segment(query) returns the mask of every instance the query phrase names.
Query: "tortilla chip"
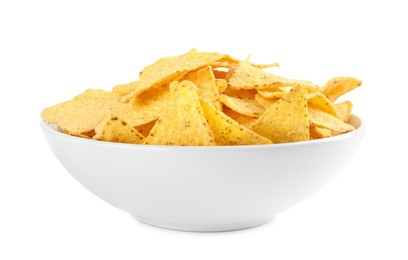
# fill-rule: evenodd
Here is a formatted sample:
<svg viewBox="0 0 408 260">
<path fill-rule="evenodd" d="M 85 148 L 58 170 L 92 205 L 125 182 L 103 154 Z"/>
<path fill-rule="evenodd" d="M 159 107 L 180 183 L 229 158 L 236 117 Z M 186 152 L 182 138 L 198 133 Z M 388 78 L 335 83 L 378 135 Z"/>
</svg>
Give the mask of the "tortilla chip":
<svg viewBox="0 0 408 260">
<path fill-rule="evenodd" d="M 125 143 L 136 144 L 143 144 L 145 139 L 143 135 L 142 135 L 134 128 L 124 119 L 120 118 L 116 115 L 110 113 L 105 119 L 101 121 L 95 129 L 95 134 L 92 139 L 104 141 Z"/>
<path fill-rule="evenodd" d="M 218 109 L 222 109 L 222 105 L 219 99 L 219 91 L 213 72 L 211 65 L 206 67 L 192 71 L 183 76 L 181 80 L 187 80 L 193 82 L 197 87 L 197 91 L 198 97 L 209 103 L 213 105 Z"/>
<path fill-rule="evenodd" d="M 183 75 L 189 71 L 195 70 L 199 68 L 207 66 L 221 59 L 225 55 L 215 52 L 199 52 L 195 49 L 193 49 L 182 55 L 163 58 L 144 68 L 144 70 L 140 73 L 138 86 L 134 91 L 127 96 L 126 101 L 127 101 L 150 89 L 167 85 L 172 81 L 180 79 Z"/>
<path fill-rule="evenodd" d="M 191 146 L 195 146 L 216 145 L 214 135 L 209 126 L 205 117 L 199 101 L 195 84 L 189 81 L 180 82 L 175 81 L 170 84 L 170 90 L 172 95 L 169 104 L 148 135 L 145 140 L 145 144 L 164 145 Z"/>
<path fill-rule="evenodd" d="M 308 103 L 309 106 L 312 106 L 330 114 L 334 116 L 336 116 L 336 112 L 335 108 L 333 104 L 323 93 L 319 92 L 315 92 L 307 95 Z"/>
<path fill-rule="evenodd" d="M 246 115 L 252 117 L 259 117 L 266 109 L 258 103 L 255 99 L 254 94 L 249 91 L 235 91 L 234 95 L 220 95 L 220 100 L 224 105 L 241 114 Z"/>
<path fill-rule="evenodd" d="M 270 139 L 274 143 L 280 143 L 304 141 L 309 140 L 309 125 L 308 116 L 307 99 L 306 97 L 307 91 L 305 87 L 295 86 L 284 97 L 271 106 L 265 112 L 262 116 L 258 118 L 257 122 L 253 125 L 252 130 L 261 135 Z"/>
<path fill-rule="evenodd" d="M 44 109 L 41 114 L 42 118 L 49 123 L 57 125 L 65 131 L 77 136 L 81 136 L 95 129 L 95 128 L 104 117 L 111 112 L 111 109 L 121 103 L 118 96 L 109 91 L 98 89 L 87 89 L 84 93 L 77 95 L 74 99 Z"/>
<path fill-rule="evenodd" d="M 243 145 L 266 144 L 271 144 L 272 142 L 268 139 L 259 135 L 236 122 L 210 104 L 207 103 L 202 100 L 200 100 L 206 118 L 210 127 L 214 134 L 216 143 L 218 145 Z"/>
<path fill-rule="evenodd" d="M 336 114 L 337 118 L 338 118 L 344 122 L 348 123 L 350 118 L 353 107 L 353 103 L 350 101 L 346 101 L 342 102 L 334 104 L 334 107 L 336 111 Z"/>
<path fill-rule="evenodd" d="M 311 107 L 309 107 L 309 116 L 310 124 L 316 127 L 320 127 L 330 129 L 337 132 L 341 133 L 345 133 L 356 129 L 350 124 L 344 122 L 336 117 L 318 109 Z"/>
<path fill-rule="evenodd" d="M 281 91 L 280 87 L 285 87 L 302 86 L 306 88 L 310 93 L 315 92 L 319 90 L 318 86 L 308 81 L 300 80 L 289 79 L 278 76 L 275 75 L 253 66 L 247 62 L 241 62 L 238 64 L 231 64 L 230 69 L 226 77 L 227 81 L 229 87 L 233 89 L 255 89 L 260 90 L 267 89 L 275 91 Z"/>
<path fill-rule="evenodd" d="M 320 91 L 327 96 L 330 101 L 333 102 L 339 97 L 352 90 L 360 86 L 361 86 L 362 82 L 361 80 L 351 77 L 336 77 L 331 79 L 322 87 Z"/>
</svg>

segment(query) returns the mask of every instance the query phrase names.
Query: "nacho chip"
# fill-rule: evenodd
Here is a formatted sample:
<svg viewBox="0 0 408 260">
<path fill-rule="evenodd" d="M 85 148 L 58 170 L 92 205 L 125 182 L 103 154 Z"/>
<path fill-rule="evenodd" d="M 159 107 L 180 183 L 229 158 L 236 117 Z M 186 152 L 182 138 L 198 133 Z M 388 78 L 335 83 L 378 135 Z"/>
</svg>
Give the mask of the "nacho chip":
<svg viewBox="0 0 408 260">
<path fill-rule="evenodd" d="M 191 146 L 195 146 L 216 145 L 214 135 L 209 126 L 205 117 L 198 98 L 195 85 L 189 81 L 180 82 L 175 81 L 170 84 L 171 100 L 168 106 L 149 133 L 145 140 L 145 144 L 164 145 Z"/>
<path fill-rule="evenodd" d="M 219 94 L 225 93 L 223 92 L 225 91 L 227 87 L 227 83 L 225 79 L 215 79 L 215 82 L 218 89 Z"/>
<path fill-rule="evenodd" d="M 87 135 L 86 133 L 94 130 L 99 123 L 111 110 L 114 107 L 121 103 L 117 95 L 113 94 L 112 92 L 99 89 L 88 89 L 83 93 L 78 95 L 71 100 L 46 108 L 41 114 L 42 118 L 49 123 L 57 125 L 70 134 L 78 136 Z"/>
<path fill-rule="evenodd" d="M 308 81 L 289 79 L 278 76 L 275 75 L 253 66 L 247 62 L 241 62 L 238 64 L 231 64 L 230 69 L 226 77 L 227 81 L 229 87 L 233 89 L 255 89 L 260 90 L 267 89 L 275 91 L 281 91 L 280 87 L 285 87 L 302 86 L 306 88 L 310 93 L 315 92 L 319 90 L 318 86 Z"/>
<path fill-rule="evenodd" d="M 101 121 L 95 129 L 95 134 L 93 137 L 94 140 L 99 140 L 104 141 L 125 143 L 136 144 L 143 144 L 145 139 L 143 135 L 142 135 L 134 128 L 124 119 L 120 118 L 116 115 L 110 113 L 105 119 Z"/>
<path fill-rule="evenodd" d="M 270 139 L 274 143 L 278 143 L 295 142 L 309 140 L 309 125 L 307 104 L 307 100 L 306 96 L 307 92 L 306 88 L 297 86 L 292 88 L 285 96 L 266 110 L 253 126 L 251 130 L 261 135 Z"/>
<path fill-rule="evenodd" d="M 266 68 L 275 67 L 279 67 L 280 65 L 279 63 L 275 62 L 276 63 L 261 64 L 253 63 L 250 61 L 251 57 L 251 55 L 248 55 L 246 59 L 244 60 L 246 62 L 250 64 L 254 67 L 262 69 Z M 243 62 L 242 60 L 238 59 L 227 54 L 219 61 L 224 61 L 228 63 L 229 64 L 237 64 L 241 62 Z"/>
<path fill-rule="evenodd" d="M 323 93 L 319 92 L 314 92 L 316 93 L 311 93 L 307 95 L 308 103 L 309 106 L 312 106 L 330 114 L 334 116 L 336 116 L 336 110 L 333 104 Z"/>
<path fill-rule="evenodd" d="M 168 102 L 171 95 L 169 88 L 156 88 L 145 92 L 136 97 L 132 98 L 129 102 L 121 102 L 112 108 L 110 112 L 115 114 L 120 117 L 124 118 L 133 126 L 143 125 L 158 119 L 163 112 L 168 106 Z"/>
<path fill-rule="evenodd" d="M 262 106 L 263 106 L 265 110 L 269 108 L 269 107 L 281 99 L 279 98 L 266 98 L 262 96 L 258 93 L 256 93 L 255 96 L 255 100 Z"/>
<path fill-rule="evenodd" d="M 322 87 L 320 91 L 327 96 L 330 101 L 334 102 L 337 98 L 350 91 L 360 86 L 361 86 L 362 82 L 361 80 L 351 77 L 336 77 L 331 79 Z"/>
<path fill-rule="evenodd" d="M 346 101 L 342 102 L 334 104 L 334 107 L 336 111 L 336 114 L 337 118 L 338 118 L 344 122 L 348 123 L 350 118 L 353 106 L 352 102 L 350 101 Z"/>
<path fill-rule="evenodd" d="M 138 84 L 138 81 L 134 81 L 127 84 L 123 84 L 115 86 L 112 89 L 112 93 L 113 93 L 121 97 L 127 95 L 135 90 Z"/>
<path fill-rule="evenodd" d="M 144 68 L 144 70 L 140 73 L 138 86 L 134 91 L 127 96 L 126 101 L 127 101 L 150 89 L 168 85 L 172 81 L 180 79 L 183 75 L 189 71 L 195 70 L 199 68 L 207 66 L 221 59 L 224 55 L 214 52 L 199 52 L 195 49 L 193 49 L 182 55 L 170 57 L 162 58 L 150 65 Z"/>
<path fill-rule="evenodd" d="M 226 115 L 231 118 L 235 121 L 239 123 L 241 125 L 249 129 L 251 129 L 252 125 L 257 121 L 257 118 L 244 115 L 237 112 L 226 106 L 224 106 L 222 112 Z"/>
<path fill-rule="evenodd" d="M 192 71 L 183 76 L 181 80 L 187 80 L 193 82 L 197 87 L 197 91 L 198 97 L 209 103 L 213 105 L 218 109 L 222 109 L 221 103 L 219 99 L 219 91 L 213 72 L 211 65 L 206 67 Z"/>
<path fill-rule="evenodd" d="M 272 91 L 268 90 L 264 89 L 265 90 L 258 89 L 260 90 L 257 90 L 260 95 L 265 98 L 272 99 L 278 98 L 279 99 L 286 95 L 288 91 L 288 90 L 284 89 L 286 90 Z"/>
<path fill-rule="evenodd" d="M 250 91 L 236 91 L 232 94 L 228 95 L 220 95 L 220 100 L 224 105 L 241 114 L 246 115 L 252 117 L 259 117 L 266 109 L 258 103 L 255 99 L 254 93 Z"/>
<path fill-rule="evenodd" d="M 214 69 L 213 72 L 215 78 L 218 79 L 225 79 L 227 74 L 227 71 L 225 70 Z"/>
<path fill-rule="evenodd" d="M 156 120 L 140 125 L 134 126 L 135 129 L 141 134 L 145 137 L 147 137 L 150 133 L 151 130 L 154 126 L 157 120 Z"/>
<path fill-rule="evenodd" d="M 310 125 L 317 127 L 327 128 L 340 133 L 345 133 L 356 129 L 350 124 L 344 122 L 336 117 L 318 109 L 311 107 L 309 107 L 309 115 Z"/>
<path fill-rule="evenodd" d="M 218 145 L 243 145 L 266 144 L 271 144 L 272 142 L 268 139 L 259 135 L 236 122 L 210 104 L 207 103 L 200 99 L 200 102 L 209 125 L 214 134 L 216 143 Z"/>
</svg>

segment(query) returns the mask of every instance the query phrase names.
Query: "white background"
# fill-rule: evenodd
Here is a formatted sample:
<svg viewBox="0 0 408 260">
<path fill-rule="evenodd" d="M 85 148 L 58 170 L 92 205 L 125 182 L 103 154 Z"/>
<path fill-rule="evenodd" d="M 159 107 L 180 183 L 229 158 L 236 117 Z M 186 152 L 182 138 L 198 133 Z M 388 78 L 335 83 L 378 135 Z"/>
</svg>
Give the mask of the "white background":
<svg viewBox="0 0 408 260">
<path fill-rule="evenodd" d="M 128 1 L 0 1 L 0 104 L 1 108 L 0 219 L 0 259 L 313 259 L 408 259 L 408 210 L 407 123 L 408 51 L 407 30 L 408 18 L 404 1 L 242 1 Z M 118 84 L 136 80 L 143 67 L 161 57 L 181 54 L 191 49 L 227 53 L 242 59 L 251 53 L 254 63 L 280 62 L 280 75 L 314 82 L 320 85 L 333 76 L 355 76 L 363 81 L 363 86 L 345 96 L 354 102 L 354 109 L 367 123 L 366 135 L 352 161 L 337 179 L 324 189 L 301 204 L 281 214 L 270 223 L 248 230 L 219 233 L 194 233 L 165 230 L 140 223 L 88 192 L 65 171 L 48 148 L 39 126 L 40 114 L 45 107 L 70 99 L 87 88 L 110 88 Z"/>
</svg>

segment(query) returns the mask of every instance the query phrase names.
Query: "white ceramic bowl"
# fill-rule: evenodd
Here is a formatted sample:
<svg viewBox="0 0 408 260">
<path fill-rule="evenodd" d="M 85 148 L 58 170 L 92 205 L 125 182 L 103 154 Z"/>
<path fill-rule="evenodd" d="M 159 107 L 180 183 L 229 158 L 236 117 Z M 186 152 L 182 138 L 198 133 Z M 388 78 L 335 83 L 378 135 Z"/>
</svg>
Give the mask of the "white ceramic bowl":
<svg viewBox="0 0 408 260">
<path fill-rule="evenodd" d="M 365 130 L 365 124 L 354 114 L 350 120 L 357 130 L 339 136 L 317 140 L 294 143 L 248 146 L 187 147 L 123 144 L 98 141 L 69 136 L 58 131 L 56 127 L 41 120 L 41 126 L 50 147 L 60 162 L 73 177 L 91 192 L 112 205 L 129 213 L 140 221 L 156 226 L 172 229 L 191 231 L 224 231 L 248 228 L 268 222 L 278 214 L 302 201 L 318 191 L 340 173 L 351 159 L 359 145 Z"/>
</svg>

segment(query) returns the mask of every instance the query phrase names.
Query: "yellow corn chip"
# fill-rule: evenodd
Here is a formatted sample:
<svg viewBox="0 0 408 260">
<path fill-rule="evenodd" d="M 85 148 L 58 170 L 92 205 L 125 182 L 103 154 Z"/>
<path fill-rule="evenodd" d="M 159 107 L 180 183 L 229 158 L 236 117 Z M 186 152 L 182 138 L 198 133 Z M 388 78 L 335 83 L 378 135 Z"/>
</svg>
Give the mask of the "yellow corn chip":
<svg viewBox="0 0 408 260">
<path fill-rule="evenodd" d="M 220 95 L 220 101 L 225 105 L 238 113 L 252 117 L 259 117 L 265 110 L 266 109 L 262 106 L 256 101 L 254 96 L 252 94 L 251 96 L 246 94 L 247 91 L 239 91 L 243 93 L 241 96 L 241 94 L 237 94 L 233 96 L 224 95 Z"/>
<path fill-rule="evenodd" d="M 134 81 L 127 84 L 123 84 L 115 86 L 112 89 L 112 93 L 113 93 L 121 97 L 127 95 L 136 89 L 138 82 L 139 81 Z"/>
<path fill-rule="evenodd" d="M 199 52 L 195 49 L 193 49 L 182 55 L 170 57 L 162 58 L 150 65 L 144 68 L 144 70 L 140 73 L 138 86 L 133 92 L 128 95 L 126 101 L 128 101 L 132 98 L 150 89 L 167 85 L 172 81 L 180 79 L 186 72 L 198 69 L 199 68 L 207 66 L 221 59 L 224 55 L 214 52 Z"/>
<path fill-rule="evenodd" d="M 315 92 L 319 90 L 318 86 L 308 81 L 289 79 L 284 78 L 270 73 L 261 69 L 257 68 L 253 66 L 247 62 L 241 62 L 238 64 L 231 64 L 230 69 L 226 77 L 227 81 L 229 87 L 233 89 L 255 89 L 260 90 L 267 89 L 275 91 L 281 91 L 280 87 L 285 87 L 302 86 L 306 88 L 310 93 Z"/>
<path fill-rule="evenodd" d="M 354 130 L 356 129 L 350 124 L 346 123 L 342 121 L 336 117 L 318 109 L 311 107 L 309 107 L 309 115 L 310 125 L 312 125 L 318 127 L 319 127 L 325 128 L 342 133 L 348 132 Z"/>
<path fill-rule="evenodd" d="M 233 110 L 228 107 L 224 106 L 222 112 L 232 119 L 237 122 L 241 125 L 247 127 L 245 128 L 251 129 L 252 125 L 257 121 L 257 118 L 256 117 L 252 117 L 241 114 Z"/>
<path fill-rule="evenodd" d="M 309 106 L 312 106 L 328 113 L 334 116 L 336 116 L 336 112 L 335 108 L 333 104 L 323 93 L 319 92 L 315 92 L 307 95 L 308 103 Z"/>
<path fill-rule="evenodd" d="M 287 94 L 287 90 L 274 91 L 266 90 L 260 90 L 259 88 L 258 92 L 262 97 L 270 99 L 271 98 L 276 98 L 280 99 L 281 98 Z"/>
<path fill-rule="evenodd" d="M 336 77 L 331 79 L 322 87 L 320 91 L 327 96 L 330 101 L 334 102 L 337 98 L 350 91 L 358 87 L 362 84 L 362 81 L 358 79 L 351 77 Z"/>
<path fill-rule="evenodd" d="M 170 97 L 170 93 L 169 88 L 156 88 L 145 92 L 136 97 L 132 98 L 129 102 L 121 102 L 112 108 L 110 112 L 115 114 L 120 117 L 125 118 L 132 126 L 136 126 L 145 124 L 158 119 L 159 117 L 168 106 L 168 101 Z"/>
<path fill-rule="evenodd" d="M 219 78 L 215 79 L 215 82 L 217 86 L 219 94 L 221 94 L 225 91 L 227 87 L 227 83 L 225 79 L 217 79 Z"/>
<path fill-rule="evenodd" d="M 258 93 L 255 94 L 255 99 L 259 104 L 265 108 L 265 110 L 269 108 L 269 107 L 281 99 L 279 98 L 266 98 L 262 96 Z"/>
<path fill-rule="evenodd" d="M 99 124 L 95 129 L 95 134 L 92 139 L 104 141 L 125 143 L 138 144 L 143 144 L 145 139 L 143 135 L 142 135 L 134 128 L 124 119 L 120 118 L 116 115 L 110 114 Z"/>
<path fill-rule="evenodd" d="M 271 144 L 272 142 L 268 139 L 259 135 L 236 122 L 210 104 L 200 100 L 206 118 L 210 127 L 214 134 L 217 145 L 238 145 Z"/>
<path fill-rule="evenodd" d="M 274 143 L 281 143 L 302 141 L 309 140 L 309 124 L 308 117 L 307 100 L 306 96 L 307 92 L 306 88 L 297 86 L 292 88 L 284 97 L 271 106 L 266 110 L 262 116 L 258 118 L 257 122 L 253 125 L 252 130 L 261 135 L 270 139 Z"/>
<path fill-rule="evenodd" d="M 117 95 L 111 93 L 113 92 L 97 89 L 87 89 L 84 93 L 77 95 L 74 99 L 44 109 L 41 114 L 42 118 L 49 123 L 57 125 L 67 132 L 73 135 L 80 136 L 85 135 L 89 136 L 87 133 L 94 130 L 99 123 L 107 114 L 111 112 L 111 109 L 121 103 Z"/>
<path fill-rule="evenodd" d="M 214 77 L 213 71 L 211 65 L 206 67 L 192 71 L 183 76 L 181 80 L 187 80 L 193 82 L 197 87 L 197 91 L 198 97 L 209 103 L 213 105 L 218 109 L 222 109 L 221 103 L 219 99 L 219 90 Z"/>
<path fill-rule="evenodd" d="M 160 118 L 159 118 L 154 126 L 145 140 L 145 144 L 165 145 L 192 146 L 216 145 L 214 135 L 209 126 L 205 117 L 198 98 L 195 85 L 189 81 L 180 82 L 175 81 L 170 84 L 170 89 L 172 96 L 169 105 Z"/>
<path fill-rule="evenodd" d="M 140 125 L 134 126 L 135 129 L 141 134 L 145 137 L 147 137 L 149 134 L 151 130 L 155 124 L 157 120 L 156 120 Z"/>
<path fill-rule="evenodd" d="M 353 106 L 352 102 L 350 101 L 345 101 L 333 105 L 336 111 L 336 114 L 337 118 L 338 118 L 344 122 L 348 123 L 350 118 Z"/>
</svg>

